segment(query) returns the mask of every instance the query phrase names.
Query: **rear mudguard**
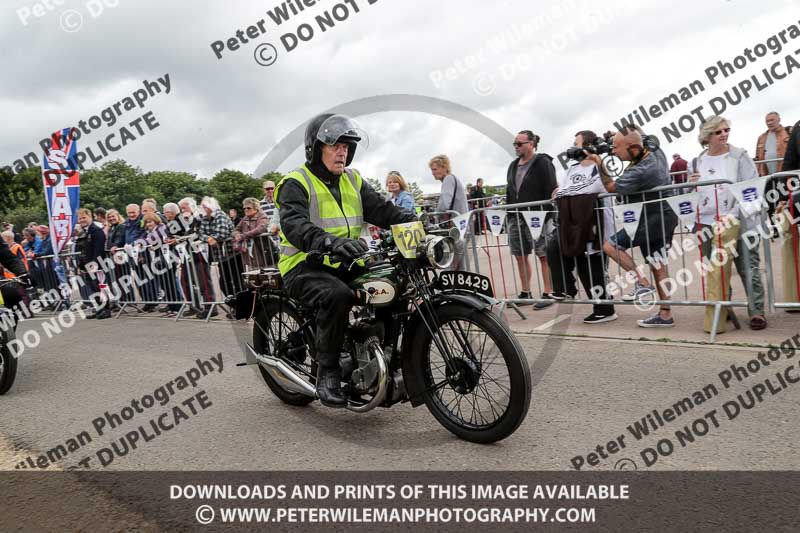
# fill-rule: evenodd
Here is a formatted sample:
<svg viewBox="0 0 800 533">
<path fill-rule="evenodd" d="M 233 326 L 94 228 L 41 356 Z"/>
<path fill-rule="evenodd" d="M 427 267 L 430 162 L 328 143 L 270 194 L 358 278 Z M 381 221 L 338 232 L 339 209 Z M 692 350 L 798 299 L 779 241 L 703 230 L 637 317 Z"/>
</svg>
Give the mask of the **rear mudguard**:
<svg viewBox="0 0 800 533">
<path fill-rule="evenodd" d="M 404 331 L 401 352 L 403 379 L 411 406 L 416 407 L 424 403 L 423 395 L 425 391 L 417 385 L 422 381 L 417 379 L 418 368 L 413 367 L 411 354 L 413 339 L 426 327 L 418 313 L 414 313 L 409 319 Z M 446 305 L 456 304 L 467 307 L 478 313 L 490 310 L 498 301 L 485 295 L 459 290 L 454 290 L 438 293 L 431 302 L 436 310 Z"/>
</svg>

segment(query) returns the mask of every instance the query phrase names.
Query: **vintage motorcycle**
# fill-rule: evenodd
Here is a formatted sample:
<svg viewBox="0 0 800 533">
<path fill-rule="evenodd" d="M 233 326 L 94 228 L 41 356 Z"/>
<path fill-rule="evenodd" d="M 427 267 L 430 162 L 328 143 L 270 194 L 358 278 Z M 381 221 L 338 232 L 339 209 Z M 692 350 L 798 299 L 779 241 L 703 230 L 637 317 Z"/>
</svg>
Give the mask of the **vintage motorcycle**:
<svg viewBox="0 0 800 533">
<path fill-rule="evenodd" d="M 349 410 L 360 413 L 409 401 L 414 408 L 424 403 L 439 423 L 460 438 L 477 443 L 492 443 L 510 436 L 525 419 L 531 399 L 531 375 L 522 347 L 504 322 L 491 309 L 496 302 L 489 278 L 466 271 L 440 271 L 452 265 L 458 231 L 453 235 L 427 234 L 421 222 L 396 225 L 381 234 L 381 245 L 350 265 L 355 304 L 340 361 Z M 285 403 L 303 407 L 316 399 L 315 313 L 284 294 L 279 270 L 267 268 L 243 273 L 246 290 L 229 299 L 238 319 L 254 319 L 252 344 L 247 344 L 249 364 L 257 364 L 259 373 L 270 390 Z M 331 262 L 341 262 L 338 257 L 311 252 L 306 261 L 321 267 L 325 256 Z"/>
</svg>

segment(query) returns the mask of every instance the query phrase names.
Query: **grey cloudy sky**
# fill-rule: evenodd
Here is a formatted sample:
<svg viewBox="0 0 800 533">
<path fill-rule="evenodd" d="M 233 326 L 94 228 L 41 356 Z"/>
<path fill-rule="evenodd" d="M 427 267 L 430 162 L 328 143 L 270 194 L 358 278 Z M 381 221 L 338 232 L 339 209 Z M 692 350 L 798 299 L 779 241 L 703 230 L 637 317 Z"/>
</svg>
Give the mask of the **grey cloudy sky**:
<svg viewBox="0 0 800 533">
<path fill-rule="evenodd" d="M 800 20 L 800 0 L 718 0 L 657 2 L 646 0 L 509 0 L 493 2 L 474 0 L 372 0 L 322 0 L 277 27 L 266 12 L 282 4 L 276 0 L 203 1 L 111 0 L 48 0 L 49 10 L 44 2 L 4 0 L 0 9 L 0 42 L 3 46 L 0 110 L 4 119 L 0 145 L 0 166 L 36 149 L 38 141 L 56 129 L 87 119 L 140 88 L 142 82 L 170 74 L 171 93 L 158 95 L 145 104 L 161 125 L 115 154 L 146 170 L 185 170 L 206 178 L 225 167 L 252 172 L 277 142 L 316 113 L 345 102 L 385 94 L 414 94 L 446 99 L 486 115 L 511 132 L 530 127 L 543 138 L 539 150 L 555 155 L 571 144 L 573 132 L 589 128 L 601 133 L 640 104 L 649 106 L 698 78 L 707 90 L 644 127 L 654 133 L 715 96 L 779 61 L 779 72 L 786 72 L 784 57 L 800 48 L 800 38 L 790 40 L 776 56 L 771 53 L 711 86 L 703 69 L 735 57 Z M 359 153 L 354 165 L 367 175 L 383 178 L 389 170 L 398 170 L 430 191 L 437 188 L 427 168 L 427 159 L 443 151 L 452 158 L 455 173 L 467 181 L 483 176 L 489 183 L 503 183 L 509 155 L 484 134 L 454 120 L 416 111 L 373 112 L 358 119 L 370 134 L 370 149 Z M 780 110 L 787 125 L 800 120 L 800 72 L 796 72 L 723 113 L 733 121 L 732 142 L 753 152 L 767 110 Z M 216 59 L 209 44 L 227 39 L 263 18 L 266 33 Z M 304 22 L 316 29 L 314 37 L 287 53 L 280 39 Z M 349 9 L 349 17 L 323 33 L 314 18 L 342 3 Z M 128 111 L 117 124 L 80 139 L 79 147 L 91 146 L 146 110 Z M 694 132 L 664 147 L 667 152 L 694 156 L 700 151 Z M 255 47 L 269 41 L 279 51 L 274 65 L 263 67 L 254 61 Z M 278 170 L 288 171 L 302 161 L 299 148 Z"/>
</svg>

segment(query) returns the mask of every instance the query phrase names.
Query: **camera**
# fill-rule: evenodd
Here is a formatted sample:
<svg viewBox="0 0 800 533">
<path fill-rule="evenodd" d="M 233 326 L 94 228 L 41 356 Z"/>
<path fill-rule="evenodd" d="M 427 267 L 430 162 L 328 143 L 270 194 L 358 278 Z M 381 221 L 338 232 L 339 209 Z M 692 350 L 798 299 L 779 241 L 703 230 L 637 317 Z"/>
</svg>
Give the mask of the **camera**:
<svg viewBox="0 0 800 533">
<path fill-rule="evenodd" d="M 567 158 L 578 162 L 583 161 L 586 157 L 584 151 L 593 154 L 599 155 L 611 153 L 613 146 L 609 139 L 605 139 L 597 138 L 593 143 L 582 147 L 574 146 L 567 149 L 566 154 Z"/>
</svg>

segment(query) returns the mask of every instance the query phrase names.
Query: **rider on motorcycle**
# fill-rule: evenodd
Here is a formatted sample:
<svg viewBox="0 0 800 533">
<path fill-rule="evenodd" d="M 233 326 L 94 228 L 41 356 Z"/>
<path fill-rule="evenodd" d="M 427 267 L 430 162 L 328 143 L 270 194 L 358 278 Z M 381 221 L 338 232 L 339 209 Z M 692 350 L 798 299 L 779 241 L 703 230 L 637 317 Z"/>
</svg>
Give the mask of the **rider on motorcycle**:
<svg viewBox="0 0 800 533">
<path fill-rule="evenodd" d="M 17 276 L 24 276 L 27 272 L 22 262 L 10 249 L 4 241 L 0 238 L 0 263 L 3 267 Z M 12 284 L 5 284 L 0 289 L 0 300 L 4 306 L 11 308 L 19 303 L 22 299 L 18 288 Z M 28 282 L 20 280 L 24 285 Z"/>
<path fill-rule="evenodd" d="M 288 295 L 317 312 L 316 348 L 318 368 L 317 393 L 322 404 L 331 407 L 346 407 L 347 401 L 341 390 L 341 372 L 339 361 L 350 311 L 355 301 L 355 293 L 347 286 L 349 264 L 369 249 L 360 238 L 365 221 L 386 229 L 393 224 L 415 221 L 417 217 L 396 207 L 373 189 L 357 170 L 346 168 L 353 160 L 357 145 L 365 136 L 354 121 L 342 115 L 323 114 L 314 118 L 305 130 L 305 149 L 306 163 L 285 176 L 275 190 L 276 205 L 280 208 L 281 255 L 278 264 Z M 330 262 L 326 257 L 323 267 L 315 267 L 306 262 L 308 252 L 331 253 L 346 260 L 347 264 Z"/>
</svg>

